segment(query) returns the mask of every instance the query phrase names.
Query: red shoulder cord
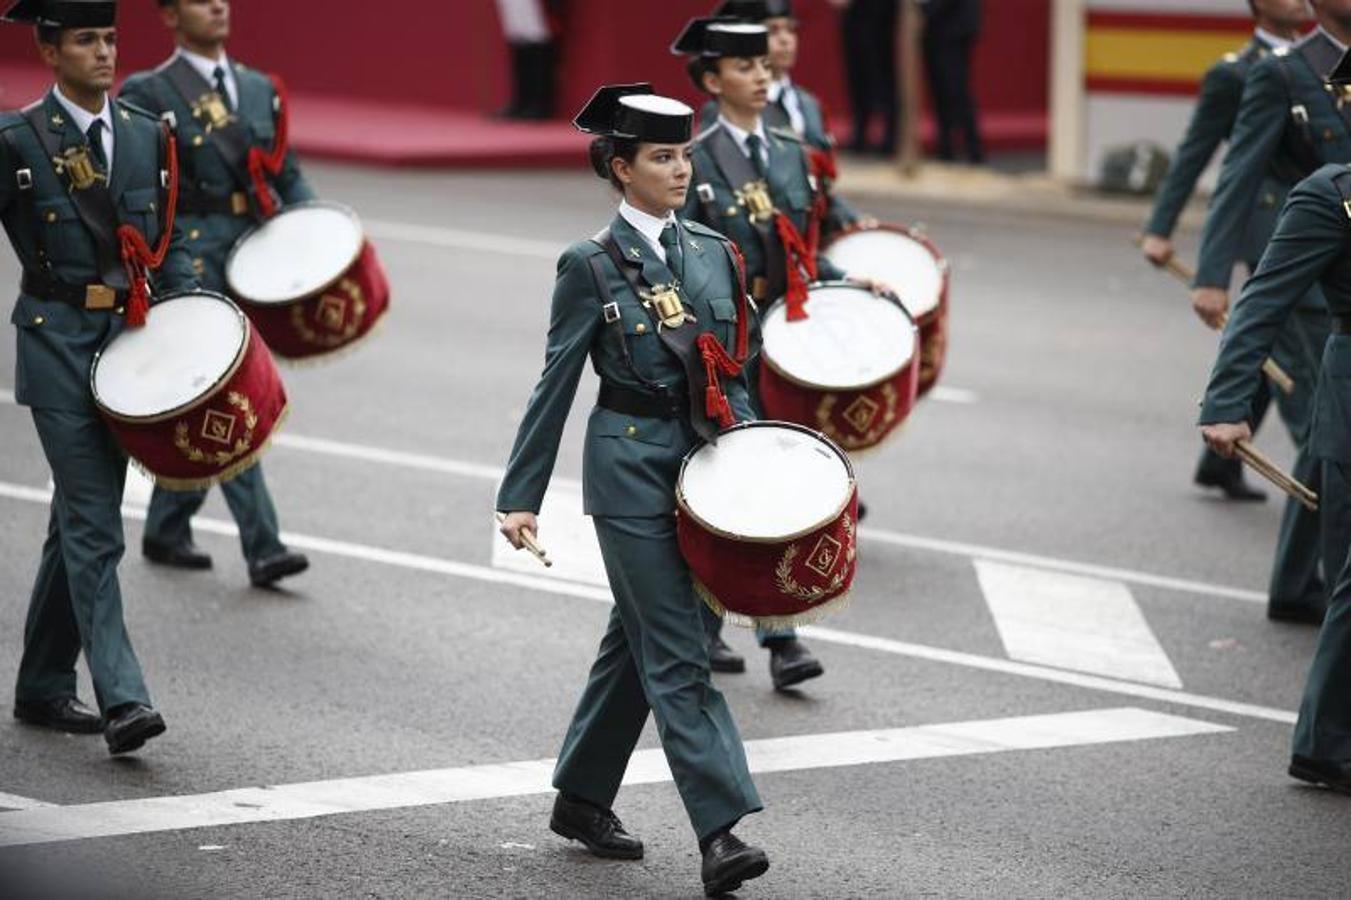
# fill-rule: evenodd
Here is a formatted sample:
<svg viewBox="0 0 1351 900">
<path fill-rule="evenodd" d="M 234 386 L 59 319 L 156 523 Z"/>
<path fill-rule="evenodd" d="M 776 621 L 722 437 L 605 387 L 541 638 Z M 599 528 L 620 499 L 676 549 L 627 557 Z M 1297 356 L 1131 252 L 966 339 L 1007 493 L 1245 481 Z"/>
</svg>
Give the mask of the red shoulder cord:
<svg viewBox="0 0 1351 900">
<path fill-rule="evenodd" d="M 737 321 L 734 356 L 738 362 L 744 362 L 749 354 L 748 338 L 749 324 L 749 310 L 745 259 L 737 244 L 729 241 L 726 246 L 730 248 L 735 259 L 735 276 L 737 280 L 738 292 Z"/>
<path fill-rule="evenodd" d="M 786 215 L 775 211 L 775 226 L 785 252 L 787 321 L 796 321 L 808 318 L 805 307 L 808 295 L 807 283 L 817 277 L 817 263 L 815 251 Z M 809 235 L 815 230 L 811 223 L 817 222 L 816 207 L 815 203 L 809 214 Z"/>
<path fill-rule="evenodd" d="M 722 343 L 711 332 L 703 332 L 695 341 L 704 363 L 706 376 L 705 411 L 708 418 L 716 420 L 721 428 L 731 427 L 736 421 L 725 393 L 721 385 L 720 375 L 735 376 L 739 374 L 749 353 L 748 336 L 750 311 L 747 298 L 744 257 L 736 245 L 729 242 L 727 246 L 731 248 L 736 262 L 735 272 L 738 288 L 737 322 L 734 353 L 729 355 Z"/>
<path fill-rule="evenodd" d="M 270 151 L 266 152 L 257 147 L 250 148 L 247 160 L 247 165 L 260 211 L 264 219 L 270 218 L 278 211 L 272 196 L 267 175 L 276 176 L 281 172 L 288 149 L 289 137 L 289 105 L 287 92 L 283 81 L 277 75 L 270 75 L 278 103 L 274 144 Z"/>
<path fill-rule="evenodd" d="M 171 240 L 174 226 L 179 184 L 175 134 L 167 125 L 163 125 L 166 136 L 168 194 L 164 211 L 162 227 L 156 248 L 152 251 L 143 235 L 133 225 L 123 224 L 117 228 L 121 256 L 130 282 L 129 294 L 125 309 L 125 322 L 130 327 L 142 327 L 145 323 L 149 308 L 148 271 L 159 268 L 164 262 Z"/>
</svg>

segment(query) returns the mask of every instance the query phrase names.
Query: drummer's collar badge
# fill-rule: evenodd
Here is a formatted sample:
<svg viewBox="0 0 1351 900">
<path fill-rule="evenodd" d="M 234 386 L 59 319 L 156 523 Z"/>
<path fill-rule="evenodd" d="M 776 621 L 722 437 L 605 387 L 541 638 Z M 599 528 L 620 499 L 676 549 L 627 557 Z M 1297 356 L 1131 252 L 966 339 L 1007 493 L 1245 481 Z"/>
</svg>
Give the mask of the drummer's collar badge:
<svg viewBox="0 0 1351 900">
<path fill-rule="evenodd" d="M 762 223 L 771 219 L 775 211 L 767 182 L 762 179 L 755 181 L 749 182 L 734 194 L 737 203 L 747 210 L 748 218 L 755 223 Z"/>
<path fill-rule="evenodd" d="M 107 176 L 98 170 L 90 155 L 89 147 L 82 145 L 69 147 L 52 160 L 56 173 L 65 175 L 74 189 L 83 191 L 100 182 L 107 183 Z"/>
<path fill-rule="evenodd" d="M 58 127 L 62 127 L 65 123 L 65 119 L 58 113 L 53 115 L 50 120 L 52 125 Z"/>
<path fill-rule="evenodd" d="M 659 327 L 678 328 L 689 322 L 697 322 L 696 317 L 686 309 L 679 295 L 679 281 L 674 281 L 669 284 L 654 285 L 650 291 L 640 291 L 639 295 L 643 302 L 644 307 L 654 312 L 659 320 Z"/>
<path fill-rule="evenodd" d="M 221 96 L 213 91 L 201 95 L 192 106 L 192 112 L 195 119 L 204 122 L 208 133 L 216 129 L 224 127 L 237 120 L 235 115 L 231 113 Z"/>
<path fill-rule="evenodd" d="M 636 260 L 640 260 L 642 257 L 642 253 L 641 249 L 635 246 L 628 247 L 628 253 L 630 257 Z"/>
</svg>

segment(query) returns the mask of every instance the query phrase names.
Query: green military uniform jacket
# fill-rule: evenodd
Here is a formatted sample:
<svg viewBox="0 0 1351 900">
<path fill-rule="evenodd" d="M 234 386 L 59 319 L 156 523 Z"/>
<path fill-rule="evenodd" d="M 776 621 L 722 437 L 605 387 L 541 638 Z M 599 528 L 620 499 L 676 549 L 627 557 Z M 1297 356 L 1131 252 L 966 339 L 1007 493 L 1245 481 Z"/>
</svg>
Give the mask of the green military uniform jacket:
<svg viewBox="0 0 1351 900">
<path fill-rule="evenodd" d="M 1340 179 L 1351 196 L 1351 172 L 1346 165 L 1328 165 L 1298 185 L 1291 193 L 1274 234 L 1257 270 L 1245 286 L 1226 329 L 1203 404 L 1200 425 L 1244 421 L 1262 376 L 1260 368 L 1270 351 L 1283 324 L 1311 287 L 1320 283 L 1333 316 L 1351 316 L 1351 254 L 1347 253 L 1351 224 L 1342 194 L 1334 179 Z M 1351 336 L 1333 334 L 1324 349 L 1311 430 L 1309 449 L 1319 458 L 1344 463 L 1351 462 Z"/>
<path fill-rule="evenodd" d="M 1144 229 L 1146 233 L 1167 237 L 1172 235 L 1182 211 L 1194 192 L 1197 182 L 1220 144 L 1229 138 L 1238 114 L 1246 78 L 1255 63 L 1266 56 L 1273 48 L 1259 37 L 1255 37 L 1240 52 L 1227 54 L 1206 72 L 1190 122 L 1166 176 L 1157 193 L 1152 213 Z M 1267 173 L 1263 177 L 1256 206 L 1248 220 L 1242 243 L 1241 259 L 1254 268 L 1275 226 L 1276 218 L 1289 186 Z"/>
<path fill-rule="evenodd" d="M 836 143 L 828 128 L 823 107 L 818 99 L 809 91 L 791 81 L 778 101 L 767 105 L 763 114 L 767 127 L 795 130 L 784 99 L 789 90 L 797 99 L 803 118 L 803 130 L 798 134 L 807 145 L 820 151 L 834 154 Z M 857 221 L 860 217 L 857 211 L 843 198 L 831 191 L 829 199 L 828 224 L 830 231 L 847 227 Z M 706 130 L 717 124 L 720 108 L 715 100 L 709 100 L 702 108 L 700 116 L 700 130 Z"/>
<path fill-rule="evenodd" d="M 194 263 L 206 288 L 225 291 L 224 263 L 237 239 L 256 223 L 253 215 L 199 214 L 192 210 L 199 198 L 218 203 L 241 191 L 253 193 L 247 171 L 232 169 L 207 132 L 209 118 L 181 95 L 170 79 L 170 69 L 178 68 L 205 93 L 214 90 L 182 57 L 175 55 L 155 69 L 130 76 L 121 90 L 122 98 L 160 115 L 171 114 L 176 125 L 180 159 L 180 221 L 187 236 Z M 271 81 L 265 74 L 230 60 L 238 91 L 238 109 L 234 112 L 250 146 L 269 151 L 275 139 L 277 94 Z M 287 153 L 282 171 L 270 182 L 285 206 L 315 199 L 315 194 L 303 176 L 293 151 Z"/>
<path fill-rule="evenodd" d="M 693 184 L 682 217 L 697 221 L 727 236 L 741 249 L 746 261 L 747 276 L 752 284 L 759 278 L 766 278 L 770 288 L 762 299 L 774 300 L 783 294 L 785 282 L 784 271 L 770 271 L 774 247 L 766 245 L 779 241 L 771 222 L 764 237 L 751 221 L 747 207 L 739 197 L 744 184 L 737 184 L 717 160 L 731 154 L 747 159 L 732 136 L 720 122 L 697 136 L 693 150 Z M 802 235 L 806 237 L 816 189 L 802 141 L 791 129 L 767 128 L 769 150 L 768 187 L 775 208 L 784 213 Z M 836 280 L 846 276 L 823 255 L 817 255 L 818 280 Z"/>
<path fill-rule="evenodd" d="M 657 334 L 651 317 L 605 250 L 593 239 L 571 245 L 559 259 L 543 373 L 528 403 L 496 502 L 498 510 L 538 512 L 555 462 L 559 442 L 587 358 L 601 379 L 635 391 L 650 391 L 658 384 L 677 396 L 688 397 L 687 379 L 681 363 Z M 627 415 L 597 406 L 590 413 L 585 441 L 583 479 L 585 513 L 595 516 L 646 517 L 668 514 L 674 510 L 674 490 L 681 461 L 697 440 L 687 421 Z M 684 326 L 712 332 L 729 350 L 733 349 L 737 320 L 738 279 L 722 236 L 696 222 L 682 221 L 680 226 L 683 263 L 682 296 L 698 323 Z M 669 283 L 673 276 L 640 233 L 618 214 L 609 228 L 628 265 L 635 268 L 649 285 Z M 738 422 L 753 419 L 745 377 L 725 378 L 722 384 Z M 607 322 L 602 294 L 593 275 L 592 260 L 597 260 L 618 310 L 618 321 Z"/>
<path fill-rule="evenodd" d="M 29 123 L 19 112 L 0 113 L 0 218 L 23 269 L 43 272 L 70 286 L 101 284 L 95 241 L 73 204 L 67 179 L 57 173 Z M 17 328 L 16 399 L 22 405 L 72 411 L 92 411 L 90 371 L 94 354 L 124 327 L 118 310 L 89 310 L 61 301 L 20 293 L 10 319 Z M 161 173 L 168 165 L 161 157 L 161 127 L 157 117 L 130 104 L 110 98 L 114 140 L 111 180 L 108 187 L 120 223 L 136 226 L 152 247 L 159 239 L 163 209 Z M 194 287 L 197 283 L 180 231 L 176 226 L 164 265 L 151 277 L 159 294 Z M 58 136 L 62 149 L 85 146 L 88 142 L 50 90 L 39 106 L 49 129 Z M 37 222 L 30 219 L 27 199 L 19 187 L 19 171 L 30 171 Z"/>
<path fill-rule="evenodd" d="M 1321 164 L 1351 161 L 1351 128 L 1324 79 L 1341 57 L 1340 49 L 1319 29 L 1292 47 L 1279 49 L 1254 64 L 1247 80 L 1217 188 L 1213 196 L 1202 239 L 1195 285 L 1228 288 L 1234 263 L 1243 258 L 1245 233 L 1264 180 L 1292 185 L 1313 172 Z M 1317 305 L 1316 293 L 1306 302 Z"/>
</svg>

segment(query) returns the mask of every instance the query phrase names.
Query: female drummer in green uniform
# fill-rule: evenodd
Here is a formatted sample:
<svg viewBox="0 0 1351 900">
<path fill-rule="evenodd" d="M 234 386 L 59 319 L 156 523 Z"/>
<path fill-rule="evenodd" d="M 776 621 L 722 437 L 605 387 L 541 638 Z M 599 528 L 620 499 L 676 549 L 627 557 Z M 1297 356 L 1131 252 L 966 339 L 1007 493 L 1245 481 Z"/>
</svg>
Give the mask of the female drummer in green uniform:
<svg viewBox="0 0 1351 900">
<path fill-rule="evenodd" d="M 603 857 L 640 859 L 643 844 L 627 833 L 610 808 L 650 709 L 703 856 L 702 881 L 709 896 L 732 890 L 768 869 L 766 853 L 739 841 L 730 831 L 743 816 L 762 809 L 736 726 L 722 695 L 712 686 L 705 633 L 711 613 L 698 597 L 676 541 L 674 493 L 680 462 L 690 449 L 735 419 L 753 419 L 744 376 L 719 377 L 709 385 L 705 360 L 710 353 L 744 359 L 748 344 L 746 296 L 734 249 L 716 231 L 676 218 L 690 188 L 692 109 L 641 84 L 603 87 L 574 121 L 579 130 L 597 135 L 591 147 L 592 166 L 624 195 L 617 214 L 605 232 L 571 246 L 559 260 L 544 369 L 527 407 L 497 500 L 504 535 L 518 548 L 538 529 L 536 520 L 583 367 L 589 357 L 601 380 L 600 392 L 588 422 L 584 458 L 584 506 L 596 529 L 616 605 L 562 748 L 552 782 L 558 793 L 549 827 Z"/>
</svg>

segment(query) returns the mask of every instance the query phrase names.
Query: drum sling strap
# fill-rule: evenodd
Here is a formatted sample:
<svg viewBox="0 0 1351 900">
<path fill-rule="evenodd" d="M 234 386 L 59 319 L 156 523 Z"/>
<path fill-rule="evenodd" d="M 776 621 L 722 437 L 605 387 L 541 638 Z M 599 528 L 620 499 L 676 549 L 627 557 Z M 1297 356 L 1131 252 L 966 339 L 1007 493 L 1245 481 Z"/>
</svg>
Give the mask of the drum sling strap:
<svg viewBox="0 0 1351 900">
<path fill-rule="evenodd" d="M 248 154 L 253 142 L 245 127 L 236 114 L 228 113 L 223 100 L 209 83 L 184 59 L 180 57 L 162 68 L 161 73 L 193 113 L 194 118 L 204 127 L 209 141 L 225 162 L 227 169 L 238 186 L 246 191 L 250 188 L 247 163 Z M 210 118 L 214 110 L 216 118 Z"/>
<path fill-rule="evenodd" d="M 774 217 L 759 221 L 750 216 L 747 208 L 747 218 L 758 238 L 765 257 L 765 274 L 755 279 L 761 284 L 753 285 L 756 299 L 771 301 L 782 295 L 786 286 L 788 261 L 782 240 L 774 232 Z M 738 200 L 744 206 L 740 196 L 747 186 L 763 181 L 755 170 L 747 156 L 743 154 L 724 126 L 713 132 L 707 140 L 709 152 L 725 180 L 738 195 Z M 713 205 L 711 198 L 705 204 L 705 216 L 708 217 L 707 207 Z M 723 218 L 719 209 L 718 219 Z M 721 231 L 729 233 L 725 227 Z"/>
<path fill-rule="evenodd" d="M 708 443 L 716 443 L 719 426 L 726 427 L 733 423 L 729 407 L 717 379 L 717 372 L 732 375 L 740 373 L 740 365 L 723 351 L 719 360 L 714 345 L 721 349 L 713 335 L 701 332 L 687 321 L 679 327 L 664 327 L 653 308 L 644 305 L 658 336 L 666 347 L 680 362 L 686 374 L 689 398 L 689 422 L 699 436 Z M 648 291 L 641 273 L 641 262 L 627 260 L 607 228 L 594 239 L 606 252 L 636 297 L 642 298 Z"/>
<path fill-rule="evenodd" d="M 44 274 L 49 275 L 52 269 L 52 262 L 46 249 L 43 229 L 38 215 L 34 175 L 31 168 L 21 164 L 23 160 L 16 137 L 16 129 L 12 128 L 0 133 L 4 139 L 9 155 L 15 162 L 15 186 L 19 195 L 20 213 L 28 232 L 33 235 L 36 254 L 36 265 L 30 268 L 35 271 L 40 268 Z"/>
<path fill-rule="evenodd" d="M 79 216 L 94 239 L 99 273 L 103 284 L 116 290 L 127 290 L 131 286 L 124 264 L 116 230 L 119 224 L 119 217 L 104 176 L 104 180 L 96 180 L 82 188 L 76 187 L 72 179 L 62 179 L 55 162 L 62 157 L 63 150 L 58 132 L 49 127 L 40 102 L 23 109 L 22 114 L 34 133 L 39 144 L 60 180 L 70 183 L 69 196 Z"/>
<path fill-rule="evenodd" d="M 1310 112 L 1305 104 L 1297 102 L 1295 73 L 1291 70 L 1293 53 L 1276 55 L 1276 65 L 1291 103 L 1289 114 L 1297 138 L 1290 148 L 1300 171 L 1293 180 L 1301 180 L 1316 171 L 1324 161 L 1312 128 Z M 1295 51 L 1317 80 L 1323 80 L 1328 69 L 1313 41 L 1306 41 Z M 1351 110 L 1345 109 L 1342 103 L 1336 102 L 1336 107 L 1346 128 L 1351 129 Z"/>
</svg>

